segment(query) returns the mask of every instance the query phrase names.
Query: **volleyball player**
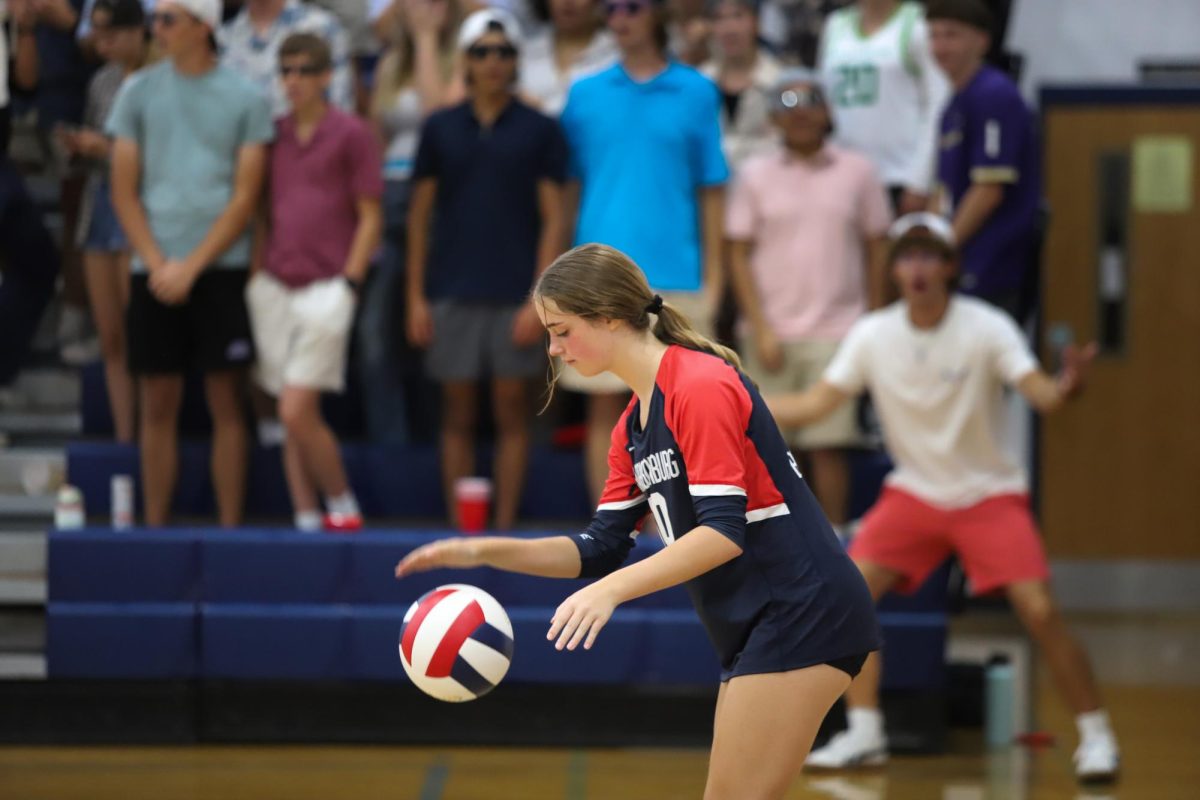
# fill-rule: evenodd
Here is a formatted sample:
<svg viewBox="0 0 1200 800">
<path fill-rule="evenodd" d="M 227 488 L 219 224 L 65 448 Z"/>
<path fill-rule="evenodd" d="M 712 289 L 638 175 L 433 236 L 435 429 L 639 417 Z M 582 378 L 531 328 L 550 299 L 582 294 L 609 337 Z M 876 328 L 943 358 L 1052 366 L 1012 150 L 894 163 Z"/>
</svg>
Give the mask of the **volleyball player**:
<svg viewBox="0 0 1200 800">
<path fill-rule="evenodd" d="M 439 567 L 487 566 L 541 576 L 599 578 L 564 601 L 553 614 L 547 638 L 559 649 L 590 648 L 619 604 L 683 582 L 719 655 L 722 670 L 705 798 L 709 800 L 753 800 L 782 797 L 800 770 L 823 717 L 880 641 L 869 593 L 800 475 L 775 423 L 753 384 L 739 371 L 737 355 L 697 334 L 685 317 L 651 291 L 642 272 L 623 252 L 589 243 L 558 257 L 536 283 L 533 300 L 550 335 L 549 352 L 587 376 L 607 371 L 619 377 L 635 393 L 612 433 L 607 484 L 589 527 L 577 535 L 530 539 L 479 537 L 447 539 L 418 548 L 396 566 L 397 577 Z M 644 518 L 652 512 L 666 547 L 641 561 L 622 568 Z"/>
<path fill-rule="evenodd" d="M 1052 413 L 1080 391 L 1096 347 L 1065 349 L 1061 374 L 1053 378 L 1040 369 L 1020 330 L 1008 315 L 978 299 L 952 293 L 958 260 L 950 223 L 934 214 L 919 213 L 904 216 L 893 225 L 889 263 L 902 300 L 862 318 L 851 330 L 819 383 L 805 392 L 769 400 L 782 425 L 804 425 L 817 421 L 868 388 L 881 419 L 885 441 L 896 465 L 877 504 L 869 511 L 849 549 L 876 599 L 892 588 L 913 592 L 952 553 L 959 557 L 976 593 L 1004 590 L 1015 612 L 1039 646 L 1061 695 L 1075 712 L 1081 742 L 1073 757 L 1077 776 L 1084 783 L 1114 779 L 1119 761 L 1117 742 L 1103 708 L 1086 653 L 1067 628 L 1049 588 L 1047 560 L 1029 507 L 1027 476 L 1002 447 L 1005 385 L 1016 388 L 1039 413 Z M 871 657 L 847 694 L 849 727 L 808 758 L 810 768 L 843 768 L 884 764 L 888 755 L 878 698 L 881 659 Z"/>
</svg>

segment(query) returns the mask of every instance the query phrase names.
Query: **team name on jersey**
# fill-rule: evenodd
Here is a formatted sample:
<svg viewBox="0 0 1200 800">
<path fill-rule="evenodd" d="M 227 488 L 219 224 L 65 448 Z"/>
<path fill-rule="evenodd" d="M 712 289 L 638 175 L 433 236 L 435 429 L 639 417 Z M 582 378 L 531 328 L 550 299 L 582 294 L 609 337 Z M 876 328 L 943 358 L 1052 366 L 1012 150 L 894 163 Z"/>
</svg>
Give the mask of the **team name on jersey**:
<svg viewBox="0 0 1200 800">
<path fill-rule="evenodd" d="M 634 474 L 638 487 L 645 492 L 651 485 L 664 482 L 680 475 L 680 468 L 674 456 L 674 448 L 669 448 L 649 455 L 634 464 Z"/>
</svg>

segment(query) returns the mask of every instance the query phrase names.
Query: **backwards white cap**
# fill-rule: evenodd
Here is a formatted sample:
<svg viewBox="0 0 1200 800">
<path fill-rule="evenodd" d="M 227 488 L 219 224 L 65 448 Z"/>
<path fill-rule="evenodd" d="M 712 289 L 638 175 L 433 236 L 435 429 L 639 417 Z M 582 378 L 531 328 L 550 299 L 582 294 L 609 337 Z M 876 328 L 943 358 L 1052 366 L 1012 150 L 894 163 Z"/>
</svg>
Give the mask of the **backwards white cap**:
<svg viewBox="0 0 1200 800">
<path fill-rule="evenodd" d="M 936 239 L 951 248 L 955 247 L 955 238 L 951 224 L 946 218 L 931 212 L 915 212 L 903 216 L 896 220 L 889 229 L 888 236 L 892 241 L 896 241 L 915 229 L 921 228 L 926 230 Z"/>
<path fill-rule="evenodd" d="M 165 3 L 170 3 L 188 12 L 215 31 L 220 27 L 222 16 L 222 5 L 221 0 L 161 0 Z"/>
<path fill-rule="evenodd" d="M 519 50 L 521 46 L 520 25 L 512 15 L 502 10 L 495 8 L 487 8 L 475 12 L 468 16 L 462 23 L 459 30 L 457 42 L 459 50 L 465 51 L 473 45 L 491 29 L 496 26 L 502 31 L 508 42 Z"/>
</svg>

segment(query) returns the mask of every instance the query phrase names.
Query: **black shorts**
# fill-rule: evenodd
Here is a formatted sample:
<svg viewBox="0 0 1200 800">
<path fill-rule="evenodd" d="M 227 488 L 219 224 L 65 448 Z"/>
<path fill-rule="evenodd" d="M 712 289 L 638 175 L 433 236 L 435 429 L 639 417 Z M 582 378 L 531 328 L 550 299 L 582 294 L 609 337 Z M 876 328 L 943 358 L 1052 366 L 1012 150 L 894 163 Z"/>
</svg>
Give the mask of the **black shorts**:
<svg viewBox="0 0 1200 800">
<path fill-rule="evenodd" d="M 150 291 L 147 273 L 131 275 L 130 300 L 126 318 L 129 370 L 135 374 L 176 374 L 195 369 L 205 372 L 223 371 L 247 366 L 254 361 L 254 349 L 244 292 L 248 277 L 248 270 L 213 268 L 205 271 L 196 281 L 187 300 L 181 305 L 171 306 L 161 303 Z"/>
<path fill-rule="evenodd" d="M 862 653 L 854 655 L 830 660 L 824 663 L 848 674 L 853 679 L 857 677 L 870 653 Z"/>
</svg>

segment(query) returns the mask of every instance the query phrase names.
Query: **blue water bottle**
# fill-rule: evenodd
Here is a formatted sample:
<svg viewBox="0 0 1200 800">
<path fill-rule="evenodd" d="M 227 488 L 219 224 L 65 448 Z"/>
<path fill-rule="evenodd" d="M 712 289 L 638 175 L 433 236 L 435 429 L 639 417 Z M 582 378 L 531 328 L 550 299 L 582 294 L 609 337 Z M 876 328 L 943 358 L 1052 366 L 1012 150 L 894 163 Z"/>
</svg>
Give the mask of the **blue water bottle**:
<svg viewBox="0 0 1200 800">
<path fill-rule="evenodd" d="M 1014 726 L 1014 674 L 1012 666 L 1005 657 L 994 657 L 987 665 L 985 679 L 985 736 L 987 745 L 992 748 L 1008 746 L 1012 743 L 1015 735 Z"/>
</svg>

